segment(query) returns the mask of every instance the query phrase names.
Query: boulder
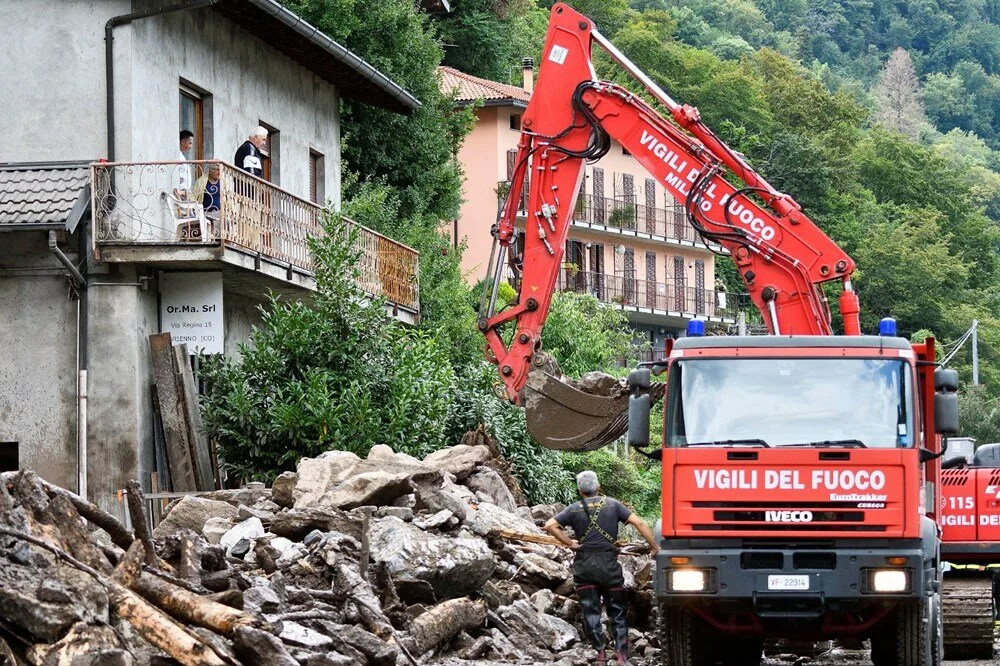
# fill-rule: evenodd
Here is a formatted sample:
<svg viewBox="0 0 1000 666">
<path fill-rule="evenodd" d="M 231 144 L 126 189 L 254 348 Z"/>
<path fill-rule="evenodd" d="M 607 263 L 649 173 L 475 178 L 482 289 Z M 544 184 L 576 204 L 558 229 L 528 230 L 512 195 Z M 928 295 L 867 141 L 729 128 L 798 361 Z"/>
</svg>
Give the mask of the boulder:
<svg viewBox="0 0 1000 666">
<path fill-rule="evenodd" d="M 241 626 L 235 630 L 233 637 L 233 645 L 235 653 L 243 663 L 260 663 L 272 666 L 298 666 L 298 662 L 289 655 L 280 639 L 267 632 L 248 626 Z"/>
<path fill-rule="evenodd" d="M 429 516 L 422 516 L 413 520 L 413 524 L 420 528 L 425 530 L 439 528 L 448 524 L 453 519 L 454 515 L 449 509 L 443 509 Z"/>
<path fill-rule="evenodd" d="M 265 531 L 262 523 L 260 519 L 256 517 L 251 517 L 236 525 L 227 531 L 221 538 L 219 542 L 220 546 L 226 549 L 227 554 L 232 554 L 233 549 L 236 544 L 243 540 L 251 541 L 257 537 L 264 535 Z"/>
<path fill-rule="evenodd" d="M 464 484 L 481 498 L 492 503 L 509 512 L 517 511 L 517 505 L 511 492 L 499 474 L 494 469 L 486 467 L 479 470 L 465 479 Z"/>
<path fill-rule="evenodd" d="M 355 467 L 361 460 L 356 454 L 344 451 L 328 451 L 315 458 L 302 458 L 297 465 L 297 477 L 293 493 L 295 508 L 305 508 L 321 506 L 326 504 L 323 500 L 324 496 L 351 476 Z"/>
<path fill-rule="evenodd" d="M 285 620 L 282 624 L 279 637 L 285 644 L 320 650 L 333 646 L 333 639 L 303 625 Z"/>
<path fill-rule="evenodd" d="M 484 536 L 492 532 L 502 529 L 511 530 L 517 532 L 531 534 L 542 534 L 542 532 L 534 523 L 507 511 L 491 503 L 483 502 L 478 507 L 475 516 L 472 521 L 471 528 L 477 534 Z"/>
<path fill-rule="evenodd" d="M 354 475 L 342 483 L 333 491 L 324 495 L 317 506 L 321 508 L 334 507 L 344 509 L 350 509 L 363 506 L 379 506 L 389 504 L 398 497 L 411 492 L 410 477 L 406 472 L 391 473 L 384 471 L 372 471 Z"/>
<path fill-rule="evenodd" d="M 330 507 L 326 509 L 292 509 L 278 513 L 270 526 L 270 531 L 275 534 L 296 541 L 300 541 L 313 530 L 328 531 L 336 531 L 353 537 L 357 539 L 361 539 L 361 522 L 340 509 Z"/>
<path fill-rule="evenodd" d="M 432 586 L 438 598 L 457 597 L 476 591 L 489 579 L 496 567 L 493 554 L 484 540 L 477 538 L 450 537 L 444 538 L 434 536 L 411 524 L 392 517 L 387 517 L 373 522 L 371 530 L 371 555 L 374 562 L 385 564 L 394 581 L 425 581 Z"/>
<path fill-rule="evenodd" d="M 428 482 L 439 485 L 442 480 L 441 471 L 407 454 L 394 452 L 391 448 L 385 445 L 375 445 L 370 451 L 366 459 L 360 462 L 352 471 L 353 475 L 375 472 L 383 472 L 391 474 L 404 474 L 416 483 Z"/>
<path fill-rule="evenodd" d="M 226 518 L 220 517 L 211 517 L 205 523 L 202 529 L 202 534 L 207 542 L 214 545 L 219 544 L 222 537 L 233 525 L 232 521 Z"/>
<path fill-rule="evenodd" d="M 518 567 L 514 580 L 534 589 L 559 586 L 571 578 L 571 568 L 565 563 L 530 551 L 528 552 L 517 552 L 514 564 Z"/>
<path fill-rule="evenodd" d="M 498 614 L 515 633 L 524 635 L 536 646 L 558 652 L 563 650 L 580 640 L 579 634 L 573 626 L 561 619 L 544 613 L 539 613 L 529 600 L 522 599 L 516 601 L 510 605 L 499 609 Z"/>
<path fill-rule="evenodd" d="M 295 501 L 294 492 L 298 477 L 296 472 L 286 471 L 279 475 L 275 480 L 272 487 L 272 500 L 278 505 L 282 507 L 289 508 L 293 506 Z"/>
<path fill-rule="evenodd" d="M 279 611 L 282 605 L 281 599 L 276 592 L 267 586 L 255 586 L 246 590 L 243 594 L 244 605 L 246 610 L 264 613 L 273 613 Z"/>
<path fill-rule="evenodd" d="M 444 510 L 450 510 L 459 520 L 463 521 L 467 519 L 471 509 L 468 504 L 453 493 L 437 488 L 430 484 L 425 483 L 417 486 L 415 508 L 419 510 L 435 513 Z"/>
<path fill-rule="evenodd" d="M 555 503 L 551 504 L 533 505 L 530 510 L 533 518 L 538 524 L 543 524 L 566 508 L 566 505 L 561 503 Z"/>
<path fill-rule="evenodd" d="M 89 575 L 67 565 L 53 565 L 46 562 L 40 567 L 34 563 L 24 564 L 14 561 L 3 561 L 0 565 L 0 616 L 12 627 L 18 628 L 42 642 L 51 642 L 59 640 L 69 628 L 79 622 L 90 623 L 108 623 L 108 598 L 104 588 Z"/>
<path fill-rule="evenodd" d="M 423 462 L 427 465 L 452 474 L 459 480 L 466 478 L 479 466 L 489 460 L 490 454 L 489 448 L 483 445 L 471 446 L 463 444 L 438 450 L 425 457 Z"/>
<path fill-rule="evenodd" d="M 386 507 L 384 506 L 379 508 L 377 513 L 379 517 L 393 516 L 404 521 L 409 521 L 413 519 L 414 513 L 411 508 L 391 506 Z"/>
<path fill-rule="evenodd" d="M 235 521 L 238 515 L 238 509 L 228 502 L 187 495 L 179 500 L 155 529 L 153 533 L 154 538 L 161 539 L 181 530 L 189 529 L 200 534 L 208 518 L 214 517 L 225 518 L 231 521 Z"/>
</svg>

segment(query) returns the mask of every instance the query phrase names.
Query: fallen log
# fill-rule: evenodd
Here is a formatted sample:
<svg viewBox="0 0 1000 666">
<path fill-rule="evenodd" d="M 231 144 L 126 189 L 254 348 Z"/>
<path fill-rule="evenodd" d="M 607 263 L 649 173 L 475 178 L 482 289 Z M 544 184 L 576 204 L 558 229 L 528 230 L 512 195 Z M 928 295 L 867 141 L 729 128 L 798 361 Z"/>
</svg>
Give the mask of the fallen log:
<svg viewBox="0 0 1000 666">
<path fill-rule="evenodd" d="M 160 566 L 152 540 L 144 506 L 145 502 L 142 490 L 135 478 L 126 483 L 126 496 L 128 508 L 134 529 L 136 538 L 142 542 L 145 550 L 146 563 L 152 566 Z"/>
<path fill-rule="evenodd" d="M 48 482 L 43 479 L 39 479 L 43 489 L 50 497 L 58 495 L 66 497 L 74 506 L 79 514 L 96 526 L 104 530 L 111 538 L 115 545 L 124 550 L 128 550 L 134 539 L 134 535 L 121 524 L 116 518 L 99 507 L 76 494 Z"/>
<path fill-rule="evenodd" d="M 407 636 L 402 639 L 403 645 L 411 652 L 419 655 L 427 652 L 450 639 L 461 631 L 480 627 L 486 622 L 487 610 L 485 603 L 464 597 L 443 602 L 415 618 L 410 626 Z"/>
<path fill-rule="evenodd" d="M 338 563 L 334 570 L 336 583 L 338 588 L 345 591 L 353 600 L 362 602 L 357 605 L 360 617 L 366 629 L 386 641 L 392 634 L 392 625 L 381 609 L 378 601 L 369 583 L 351 568 L 342 563 Z"/>
<path fill-rule="evenodd" d="M 71 552 L 77 559 L 104 573 L 108 573 L 112 570 L 112 566 L 99 547 L 95 544 L 87 530 L 80 515 L 68 498 L 63 495 L 56 495 L 49 501 L 45 511 L 46 521 L 57 528 L 61 533 Z"/>
<path fill-rule="evenodd" d="M 252 616 L 244 612 L 195 594 L 149 573 L 142 573 L 131 587 L 151 603 L 179 620 L 206 628 L 226 636 L 232 636 L 236 629 L 242 626 L 250 626 L 256 623 Z"/>
<path fill-rule="evenodd" d="M 107 590 L 110 606 L 114 613 L 131 624 L 149 643 L 165 652 L 184 666 L 226 666 L 231 663 L 221 658 L 215 651 L 193 636 L 158 609 L 147 602 L 127 587 L 77 559 L 65 551 L 44 540 L 24 532 L 0 526 L 0 533 L 22 540 L 47 550 L 69 564 L 90 575 Z M 137 542 L 131 560 L 127 556 L 119 565 L 121 577 L 127 579 L 130 575 L 124 571 L 143 556 L 141 543 Z"/>
</svg>

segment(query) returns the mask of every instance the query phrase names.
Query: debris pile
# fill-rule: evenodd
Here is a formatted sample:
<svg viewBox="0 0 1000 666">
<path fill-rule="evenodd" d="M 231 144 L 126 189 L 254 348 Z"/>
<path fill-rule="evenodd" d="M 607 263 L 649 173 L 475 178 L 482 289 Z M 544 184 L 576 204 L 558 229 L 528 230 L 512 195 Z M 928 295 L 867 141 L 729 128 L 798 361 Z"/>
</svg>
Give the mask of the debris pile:
<svg viewBox="0 0 1000 666">
<path fill-rule="evenodd" d="M 0 663 L 97 665 L 177 663 L 306 666 L 424 664 L 435 660 L 573 665 L 590 663 L 594 655 L 580 638 L 577 603 L 572 597 L 571 552 L 552 543 L 538 526 L 562 506 L 522 506 L 505 467 L 492 458 L 489 447 L 468 436 L 467 443 L 436 452 L 421 460 L 376 445 L 365 459 L 336 450 L 299 462 L 295 473 L 284 472 L 269 490 L 258 483 L 245 488 L 186 496 L 174 502 L 160 523 L 150 531 L 138 483 L 131 482 L 127 494 L 134 533 L 94 505 L 27 472 L 3 474 L 0 489 Z M 653 564 L 646 556 L 622 555 L 627 586 L 633 590 L 631 626 L 646 630 L 654 614 L 649 582 Z M 652 657 L 657 648 L 638 630 L 631 631 L 635 656 Z"/>
</svg>

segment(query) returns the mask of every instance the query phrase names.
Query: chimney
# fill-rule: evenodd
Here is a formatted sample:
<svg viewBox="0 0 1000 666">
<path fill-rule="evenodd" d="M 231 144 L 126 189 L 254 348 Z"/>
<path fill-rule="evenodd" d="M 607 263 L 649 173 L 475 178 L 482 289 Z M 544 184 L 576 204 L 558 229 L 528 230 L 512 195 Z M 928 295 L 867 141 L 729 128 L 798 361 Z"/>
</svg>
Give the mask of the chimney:
<svg viewBox="0 0 1000 666">
<path fill-rule="evenodd" d="M 533 90 L 533 58 L 527 57 L 522 60 L 523 89 L 530 94 Z"/>
</svg>

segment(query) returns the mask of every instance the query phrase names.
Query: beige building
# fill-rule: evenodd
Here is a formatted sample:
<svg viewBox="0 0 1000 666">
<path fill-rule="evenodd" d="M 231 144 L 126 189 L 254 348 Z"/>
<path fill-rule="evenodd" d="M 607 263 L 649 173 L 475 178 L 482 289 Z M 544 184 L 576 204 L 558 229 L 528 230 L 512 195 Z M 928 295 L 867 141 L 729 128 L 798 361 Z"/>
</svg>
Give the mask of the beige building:
<svg viewBox="0 0 1000 666">
<path fill-rule="evenodd" d="M 620 144 L 614 141 L 607 155 L 588 166 L 575 207 L 558 288 L 591 293 L 608 304 L 625 310 L 636 331 L 637 341 L 648 341 L 654 350 L 663 348 L 665 339 L 682 334 L 693 317 L 724 325 L 735 323 L 735 302 L 715 289 L 715 252 L 723 248 L 705 245 L 688 222 L 683 209 Z M 498 196 L 509 187 L 520 133 L 520 120 L 531 96 L 532 70 L 526 59 L 523 88 L 475 77 L 448 67 L 439 68 L 442 90 L 447 94 L 455 93 L 457 105 L 475 104 L 476 125 L 457 154 L 466 175 L 459 218 L 451 223 L 450 231 L 456 243 L 467 243 L 462 266 L 468 282 L 474 283 L 484 278 L 492 244 L 491 227 L 497 218 Z M 523 225 L 523 207 L 528 196 L 524 191 L 519 218 Z"/>
</svg>

